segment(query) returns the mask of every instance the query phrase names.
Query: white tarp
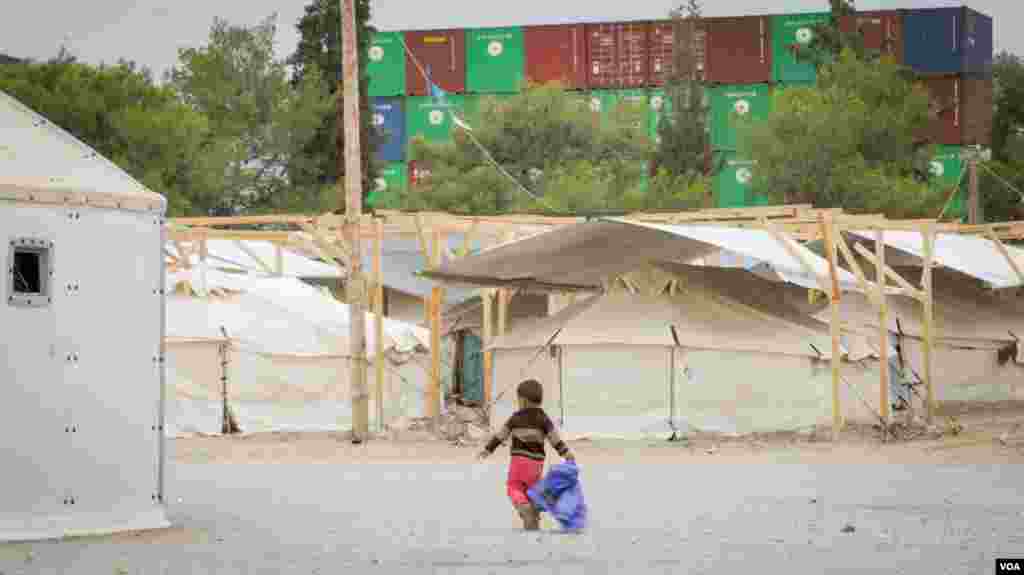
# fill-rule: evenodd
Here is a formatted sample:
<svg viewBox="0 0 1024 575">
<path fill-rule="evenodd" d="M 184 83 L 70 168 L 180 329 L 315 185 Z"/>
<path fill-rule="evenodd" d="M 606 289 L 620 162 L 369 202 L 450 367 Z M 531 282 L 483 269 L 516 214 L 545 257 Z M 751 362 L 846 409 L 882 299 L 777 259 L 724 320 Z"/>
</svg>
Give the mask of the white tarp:
<svg viewBox="0 0 1024 575">
<path fill-rule="evenodd" d="M 933 257 L 936 264 L 951 268 L 987 283 L 997 289 L 1023 285 L 1006 259 L 993 241 L 983 237 L 943 233 L 938 233 L 935 240 Z M 916 257 L 923 261 L 924 255 L 923 238 L 920 233 L 908 231 L 885 231 L 883 241 L 887 246 Z M 1005 246 L 1020 269 L 1024 270 L 1024 251 L 1010 246 Z M 850 233 L 869 241 L 874 241 L 875 233 L 866 231 L 851 231 Z"/>
<path fill-rule="evenodd" d="M 247 272 L 251 274 L 268 275 L 272 274 L 259 263 L 261 262 L 273 271 L 277 260 L 277 247 L 270 242 L 260 241 L 211 239 L 207 241 L 207 261 L 210 267 Z M 338 278 L 342 276 L 341 270 L 336 266 L 314 260 L 299 254 L 285 247 L 281 247 L 282 265 L 282 275 L 289 277 L 304 278 Z M 171 255 L 180 259 L 178 251 L 173 243 L 167 243 L 166 250 Z M 198 266 L 200 262 L 199 254 L 191 253 L 189 261 L 192 266 Z"/>
</svg>

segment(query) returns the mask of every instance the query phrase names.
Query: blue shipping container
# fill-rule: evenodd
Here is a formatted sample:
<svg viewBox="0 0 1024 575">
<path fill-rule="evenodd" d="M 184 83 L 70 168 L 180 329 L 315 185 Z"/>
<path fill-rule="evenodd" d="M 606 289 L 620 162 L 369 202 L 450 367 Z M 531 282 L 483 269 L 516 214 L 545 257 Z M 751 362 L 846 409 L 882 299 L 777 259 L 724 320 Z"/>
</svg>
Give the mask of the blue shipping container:
<svg viewBox="0 0 1024 575">
<path fill-rule="evenodd" d="M 916 72 L 929 75 L 952 74 L 963 74 L 978 77 L 991 76 L 993 56 L 993 22 L 991 17 L 965 7 L 908 10 L 904 15 L 905 64 Z"/>
<path fill-rule="evenodd" d="M 402 97 L 375 97 L 373 101 L 373 125 L 376 132 L 377 140 L 376 159 L 382 162 L 403 162 L 405 158 L 406 120 Z"/>
</svg>

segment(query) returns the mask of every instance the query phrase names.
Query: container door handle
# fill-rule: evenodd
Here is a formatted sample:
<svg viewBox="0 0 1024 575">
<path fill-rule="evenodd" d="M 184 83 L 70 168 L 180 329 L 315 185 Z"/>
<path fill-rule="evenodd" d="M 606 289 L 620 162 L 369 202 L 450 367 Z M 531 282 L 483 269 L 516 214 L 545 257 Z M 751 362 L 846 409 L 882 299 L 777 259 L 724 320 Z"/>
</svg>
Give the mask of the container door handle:
<svg viewBox="0 0 1024 575">
<path fill-rule="evenodd" d="M 955 78 L 954 83 L 954 126 L 959 128 L 960 124 L 959 120 L 960 106 L 960 80 Z"/>
<path fill-rule="evenodd" d="M 455 39 L 453 35 L 449 35 L 450 51 L 450 71 L 454 73 L 456 70 L 456 56 Z"/>
<path fill-rule="evenodd" d="M 956 53 L 959 49 L 959 17 L 954 15 L 953 22 L 953 53 Z"/>
<path fill-rule="evenodd" d="M 759 19 L 760 27 L 760 62 L 765 64 L 766 53 L 766 49 L 765 26 L 764 19 Z"/>
<path fill-rule="evenodd" d="M 577 34 L 578 30 L 574 27 L 572 30 L 573 64 L 573 73 L 576 74 L 579 70 L 578 45 L 578 38 Z"/>
</svg>

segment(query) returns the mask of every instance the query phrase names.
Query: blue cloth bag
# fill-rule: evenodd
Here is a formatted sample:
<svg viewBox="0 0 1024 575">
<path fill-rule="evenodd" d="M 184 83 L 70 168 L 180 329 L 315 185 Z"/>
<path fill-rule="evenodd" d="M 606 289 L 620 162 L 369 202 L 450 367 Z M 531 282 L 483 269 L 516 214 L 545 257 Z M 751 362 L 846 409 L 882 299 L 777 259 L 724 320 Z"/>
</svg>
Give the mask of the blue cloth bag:
<svg viewBox="0 0 1024 575">
<path fill-rule="evenodd" d="M 556 520 L 564 531 L 580 531 L 586 527 L 587 509 L 579 479 L 579 470 L 576 464 L 570 461 L 552 466 L 545 477 L 528 490 L 527 495 L 536 507 L 542 512 L 550 513 Z"/>
</svg>

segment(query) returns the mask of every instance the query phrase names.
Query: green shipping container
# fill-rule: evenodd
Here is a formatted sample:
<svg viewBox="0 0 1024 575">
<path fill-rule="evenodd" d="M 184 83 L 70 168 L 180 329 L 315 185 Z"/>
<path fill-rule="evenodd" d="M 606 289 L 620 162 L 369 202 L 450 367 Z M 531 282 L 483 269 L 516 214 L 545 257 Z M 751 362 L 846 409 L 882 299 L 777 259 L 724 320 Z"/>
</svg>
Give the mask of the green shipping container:
<svg viewBox="0 0 1024 575">
<path fill-rule="evenodd" d="M 483 121 L 482 114 L 485 106 L 491 105 L 495 105 L 500 108 L 504 103 L 517 96 L 514 94 L 490 94 L 484 95 L 468 94 L 463 97 L 463 112 L 465 119 L 474 130 L 483 126 Z"/>
<path fill-rule="evenodd" d="M 404 96 L 406 92 L 406 59 L 402 33 L 396 32 L 379 32 L 374 35 L 369 47 L 367 57 L 368 95 L 385 97 L 398 96 Z"/>
<path fill-rule="evenodd" d="M 468 92 L 476 94 L 515 93 L 521 91 L 525 68 L 525 54 L 523 30 L 517 26 L 509 28 L 491 28 L 471 30 L 467 34 L 467 55 L 466 88 Z"/>
<path fill-rule="evenodd" d="M 735 152 L 720 152 L 715 154 L 718 170 L 714 176 L 713 189 L 716 207 L 721 208 L 734 208 L 769 205 L 767 197 L 752 194 L 752 186 L 754 163 L 749 160 L 737 159 Z"/>
<path fill-rule="evenodd" d="M 649 92 L 648 107 L 648 123 L 649 136 L 656 144 L 660 144 L 660 137 L 657 133 L 662 119 L 671 113 L 672 108 L 670 99 L 666 97 L 664 90 L 660 89 L 654 89 Z"/>
<path fill-rule="evenodd" d="M 423 136 L 426 140 L 436 142 L 446 142 L 451 140 L 451 132 L 454 126 L 451 116 L 451 111 L 462 117 L 465 113 L 465 98 L 460 95 L 452 95 L 448 94 L 442 100 L 427 96 L 423 97 L 408 97 L 406 101 L 406 130 L 410 141 L 417 136 Z"/>
<path fill-rule="evenodd" d="M 944 218 L 963 219 L 966 215 L 966 209 L 964 189 L 961 180 L 964 164 L 961 156 L 962 152 L 961 146 L 944 145 L 939 147 L 936 157 L 931 161 L 930 168 L 933 184 L 943 199 L 948 198 L 954 186 L 958 188 L 954 197 L 945 211 Z"/>
<path fill-rule="evenodd" d="M 768 118 L 771 106 L 771 95 L 770 86 L 763 84 L 752 85 L 722 85 L 708 88 L 710 104 L 710 119 L 711 143 L 714 150 L 736 151 L 738 146 L 737 137 L 737 127 L 741 121 L 759 121 Z"/>
<path fill-rule="evenodd" d="M 771 25 L 772 49 L 772 78 L 774 82 L 788 84 L 813 84 L 816 80 L 816 70 L 811 62 L 797 60 L 796 53 L 798 47 L 807 46 L 814 40 L 817 25 L 830 23 L 830 12 L 773 16 Z"/>
<path fill-rule="evenodd" d="M 649 133 L 649 96 L 647 91 L 642 89 L 633 89 L 629 90 L 597 90 L 591 92 L 589 104 L 591 111 L 599 114 L 602 120 L 610 118 L 615 114 L 635 114 L 635 121 L 645 134 Z"/>
<path fill-rule="evenodd" d="M 393 209 L 398 207 L 401 199 L 401 194 L 408 189 L 408 171 L 405 163 L 389 163 L 380 170 L 377 176 L 374 189 L 367 198 L 368 203 L 371 207 L 381 209 Z"/>
</svg>

